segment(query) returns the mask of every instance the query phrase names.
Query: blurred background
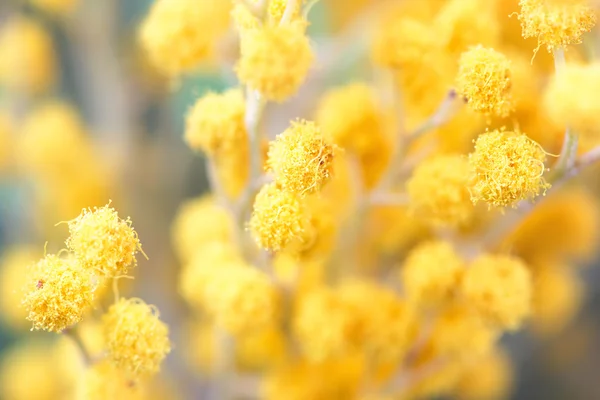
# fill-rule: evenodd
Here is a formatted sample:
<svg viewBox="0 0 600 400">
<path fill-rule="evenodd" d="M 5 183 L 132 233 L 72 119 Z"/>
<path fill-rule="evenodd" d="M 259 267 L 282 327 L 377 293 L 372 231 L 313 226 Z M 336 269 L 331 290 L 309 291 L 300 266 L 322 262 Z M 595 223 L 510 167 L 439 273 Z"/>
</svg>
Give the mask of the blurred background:
<svg viewBox="0 0 600 400">
<path fill-rule="evenodd" d="M 206 191 L 208 186 L 202 156 L 191 151 L 183 141 L 185 114 L 194 101 L 208 90 L 219 90 L 236 84 L 232 68 L 236 56 L 235 50 L 219 53 L 215 62 L 204 65 L 195 75 L 166 79 L 150 65 L 138 43 L 137 29 L 153 0 L 116 0 L 36 1 L 0 0 L 0 255 L 0 366 L 23 364 L 28 383 L 35 386 L 47 378 L 48 369 L 26 370 L 26 357 L 50 357 L 55 351 L 56 335 L 30 331 L 23 310 L 18 309 L 18 265 L 42 257 L 45 248 L 50 253 L 61 249 L 68 234 L 66 225 L 55 224 L 76 217 L 83 208 L 111 203 L 123 217 L 130 216 L 149 260 L 141 259 L 134 273 L 135 281 L 125 283 L 124 291 L 157 306 L 171 330 L 174 349 L 163 368 L 165 385 L 176 388 L 183 399 L 193 391 L 200 392 L 204 379 L 186 364 L 186 308 L 177 293 L 178 264 L 172 250 L 172 222 L 181 203 Z M 513 399 L 600 399 L 600 297 L 598 268 L 591 267 L 581 271 L 588 286 L 584 305 L 575 319 L 564 331 L 545 340 L 534 339 L 526 332 L 505 338 L 517 369 Z M 315 99 L 329 86 L 356 78 L 375 79 L 364 58 L 365 39 L 360 36 L 360 26 L 369 15 L 370 0 L 321 0 L 311 12 L 309 33 L 315 46 L 318 62 L 308 81 L 299 94 L 286 104 L 269 106 L 266 125 L 271 136 L 283 130 L 291 118 L 310 116 Z M 10 374 L 1 369 L 0 386 L 14 379 L 26 379 L 16 371 Z M 12 57 L 28 58 L 16 67 L 6 61 Z M 31 397 L 25 392 L 23 399 L 59 398 L 56 391 L 49 397 Z M 224 49 L 236 48 L 234 42 Z M 19 353 L 24 345 L 29 351 Z M 598 185 L 597 174 L 592 183 Z"/>
</svg>

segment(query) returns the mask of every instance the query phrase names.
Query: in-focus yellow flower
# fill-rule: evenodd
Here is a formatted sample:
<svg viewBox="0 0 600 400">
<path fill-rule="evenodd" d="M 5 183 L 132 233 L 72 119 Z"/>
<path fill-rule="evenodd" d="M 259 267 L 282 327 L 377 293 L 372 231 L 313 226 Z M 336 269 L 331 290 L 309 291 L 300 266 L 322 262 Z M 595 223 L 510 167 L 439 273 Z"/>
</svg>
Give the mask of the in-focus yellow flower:
<svg viewBox="0 0 600 400">
<path fill-rule="evenodd" d="M 137 264 L 136 253 L 141 251 L 141 245 L 136 232 L 131 225 L 131 219 L 121 219 L 115 209 L 107 205 L 93 210 L 84 209 L 79 216 L 68 223 L 70 235 L 66 242 L 67 245 L 82 266 L 104 277 L 117 277 L 127 274 L 129 268 Z"/>
<path fill-rule="evenodd" d="M 476 111 L 488 114 L 493 114 L 505 118 L 514 108 L 511 91 L 511 63 L 505 55 L 493 49 L 477 46 L 463 53 L 460 58 L 457 80 L 457 92 L 466 99 L 470 107 Z"/>
<path fill-rule="evenodd" d="M 97 284 L 93 280 L 92 275 L 76 260 L 72 258 L 64 258 L 54 255 L 48 255 L 33 267 L 25 289 L 25 296 L 23 304 L 28 313 L 27 319 L 33 323 L 33 329 L 40 329 L 59 333 L 80 321 L 86 312 L 92 305 Z"/>
<path fill-rule="evenodd" d="M 183 73 L 189 72 L 199 66 L 200 63 L 212 57 L 218 40 L 226 31 L 229 25 L 229 16 L 231 9 L 231 2 L 219 0 L 159 0 L 154 3 L 141 27 L 140 34 L 141 42 L 155 66 L 169 76 L 176 76 Z"/>
<path fill-rule="evenodd" d="M 473 216 L 474 210 L 468 187 L 470 166 L 466 157 L 455 154 L 448 154 L 435 157 L 425 160 L 416 168 L 412 176 L 406 183 L 406 187 L 410 200 L 410 208 L 416 217 L 434 226 L 451 226 L 458 227 L 463 226 L 469 222 Z"/>
<path fill-rule="evenodd" d="M 475 142 L 475 149 L 469 156 L 469 161 L 471 168 L 471 197 L 474 203 L 484 201 L 491 206 L 500 207 L 515 206 L 520 200 L 533 199 L 546 191 L 550 186 L 543 177 L 545 170 L 544 162 L 546 158 L 546 154 L 539 144 L 533 141 L 524 134 L 510 131 L 497 130 L 481 134 Z"/>
<path fill-rule="evenodd" d="M 308 38 L 305 33 L 305 28 L 303 22 L 295 22 L 291 24 L 263 27 L 257 29 L 243 31 L 241 39 L 241 54 L 236 69 L 237 74 L 240 81 L 259 91 L 266 99 L 281 102 L 295 94 L 305 79 L 313 59 L 313 55 Z"/>
<path fill-rule="evenodd" d="M 519 15 L 524 38 L 534 37 L 538 39 L 538 49 L 544 46 L 550 51 L 572 44 L 577 44 L 581 43 L 583 33 L 590 31 L 596 22 L 596 16 L 593 9 L 587 4 L 587 0 L 520 0 L 521 11 Z"/>
<path fill-rule="evenodd" d="M 269 147 L 267 163 L 267 169 L 274 173 L 276 182 L 281 188 L 301 197 L 319 191 L 324 184 L 331 178 L 332 172 L 335 147 L 327 141 L 321 130 L 314 122 L 301 120 L 292 122 L 290 127 L 276 137 Z"/>
<path fill-rule="evenodd" d="M 466 270 L 462 284 L 462 291 L 467 302 L 477 309 L 486 319 L 503 329 L 515 330 L 523 323 L 524 319 L 530 315 L 532 310 L 532 280 L 530 272 L 527 267 L 520 259 L 509 256 L 484 254 L 475 259 Z"/>
<path fill-rule="evenodd" d="M 249 222 L 249 229 L 252 236 L 261 248 L 277 252 L 283 250 L 295 240 L 301 239 L 305 232 L 310 219 L 309 215 L 303 201 L 291 193 L 283 190 L 273 182 L 272 184 L 264 185 L 255 198 L 252 215 Z"/>
<path fill-rule="evenodd" d="M 134 377 L 148 376 L 157 373 L 163 360 L 171 350 L 171 345 L 168 335 L 168 326 L 159 319 L 158 311 L 154 306 L 150 306 L 139 299 L 121 299 L 111 306 L 107 313 L 103 316 L 104 332 L 109 359 L 118 368 L 129 373 Z"/>
</svg>

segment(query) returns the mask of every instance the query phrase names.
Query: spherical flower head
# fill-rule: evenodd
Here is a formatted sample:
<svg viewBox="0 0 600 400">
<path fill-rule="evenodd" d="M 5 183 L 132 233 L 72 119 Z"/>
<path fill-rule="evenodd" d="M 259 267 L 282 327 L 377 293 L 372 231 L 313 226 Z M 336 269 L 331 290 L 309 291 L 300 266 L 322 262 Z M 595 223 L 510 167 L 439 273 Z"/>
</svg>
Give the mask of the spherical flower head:
<svg viewBox="0 0 600 400">
<path fill-rule="evenodd" d="M 442 358 L 446 357 L 458 359 L 472 359 L 486 354 L 492 349 L 499 336 L 499 330 L 489 324 L 474 310 L 467 304 L 460 302 L 454 302 L 447 305 L 444 309 L 440 310 L 439 314 L 433 325 L 429 341 L 430 351 Z M 469 346 L 465 346 L 465 342 L 469 342 Z"/>
<path fill-rule="evenodd" d="M 502 329 L 515 330 L 521 325 L 524 319 L 530 315 L 532 303 L 532 280 L 530 272 L 527 267 L 520 259 L 504 255 L 493 255 L 485 254 L 480 256 L 471 263 L 463 277 L 462 291 L 466 301 L 474 307 L 487 320 Z"/>
<path fill-rule="evenodd" d="M 0 59 L 0 82 L 12 90 L 21 91 L 29 94 L 33 94 L 47 91 L 54 83 L 56 79 L 56 59 L 51 38 L 44 28 L 35 20 L 23 17 L 17 17 L 7 20 L 0 32 L 0 51 L 3 55 Z"/>
<path fill-rule="evenodd" d="M 542 336 L 548 336 L 558 333 L 571 322 L 579 310 L 583 300 L 585 287 L 576 271 L 569 266 L 554 262 L 550 262 L 539 266 L 539 270 L 535 272 L 533 283 L 534 287 L 533 302 L 532 325 L 535 331 Z"/>
<path fill-rule="evenodd" d="M 320 288 L 303 295 L 299 300 L 292 319 L 292 325 L 293 333 L 306 359 L 312 362 L 320 362 L 337 357 L 349 355 L 359 349 L 362 337 L 361 322 L 361 315 L 349 302 L 344 300 L 338 293 L 330 289 Z"/>
<path fill-rule="evenodd" d="M 246 265 L 236 265 L 224 266 L 220 269 L 214 269 L 207 275 L 205 291 L 205 307 L 216 319 L 217 323 L 233 335 L 242 336 L 250 332 L 255 332 L 277 323 L 280 303 L 279 293 L 274 285 L 266 275 L 259 271 Z"/>
<path fill-rule="evenodd" d="M 544 95 L 544 103 L 548 116 L 558 125 L 564 127 L 569 126 L 578 134 L 592 136 L 596 141 L 600 133 L 600 100 L 597 95 L 600 85 L 600 63 L 596 62 L 591 64 L 581 65 L 568 65 L 561 73 L 553 75 Z"/>
<path fill-rule="evenodd" d="M 81 264 L 85 267 L 104 277 L 115 277 L 126 275 L 130 267 L 137 264 L 136 253 L 141 250 L 141 245 L 136 232 L 131 225 L 131 219 L 121 219 L 115 209 L 108 205 L 98 208 L 84 209 L 78 217 L 68 222 L 70 235 L 66 242 L 67 246 Z"/>
<path fill-rule="evenodd" d="M 282 190 L 277 184 L 274 183 L 263 186 L 255 198 L 252 215 L 249 222 L 249 229 L 252 236 L 260 247 L 264 249 L 276 252 L 283 250 L 295 239 L 301 238 L 305 231 L 310 217 L 302 201 L 292 193 Z"/>
<path fill-rule="evenodd" d="M 70 14 L 74 11 L 78 4 L 80 0 L 28 0 L 38 8 L 50 14 L 60 16 L 64 16 Z"/>
<path fill-rule="evenodd" d="M 372 137 L 382 135 L 383 125 L 383 116 L 379 108 L 374 94 L 371 88 L 363 83 L 353 83 L 348 85 L 329 90 L 322 98 L 317 106 L 316 121 L 326 135 L 330 136 L 333 142 L 347 150 L 360 155 L 368 154 L 373 148 L 376 143 Z"/>
<path fill-rule="evenodd" d="M 299 120 L 292 122 L 290 127 L 276 137 L 269 147 L 267 163 L 267 169 L 274 173 L 276 183 L 284 190 L 301 197 L 319 191 L 330 178 L 332 174 L 335 146 L 328 142 L 320 129 L 314 122 Z"/>
<path fill-rule="evenodd" d="M 463 371 L 455 389 L 456 394 L 458 399 L 464 400 L 499 399 L 506 399 L 510 397 L 514 376 L 513 369 L 509 355 L 504 352 L 501 348 L 495 348 L 493 351 L 471 364 Z"/>
<path fill-rule="evenodd" d="M 201 150 L 211 156 L 225 156 L 229 153 L 233 152 L 248 138 L 244 122 L 245 108 L 245 101 L 241 89 L 231 89 L 221 94 L 209 93 L 198 100 L 188 114 L 185 134 L 185 138 L 189 146 L 195 150 Z"/>
<path fill-rule="evenodd" d="M 538 38 L 538 49 L 544 45 L 549 52 L 571 44 L 581 44 L 583 34 L 590 31 L 596 23 L 596 16 L 593 9 L 587 4 L 587 0 L 520 0 L 521 11 L 518 17 L 522 27 L 522 34 L 524 38 Z"/>
<path fill-rule="evenodd" d="M 545 192 L 550 186 L 543 177 L 546 154 L 540 145 L 521 133 L 508 131 L 497 130 L 481 134 L 475 142 L 475 149 L 469 156 L 469 163 L 471 167 L 471 197 L 474 203 L 484 201 L 491 206 L 500 207 L 515 206 L 521 200 L 532 199 Z"/>
<path fill-rule="evenodd" d="M 213 55 L 215 45 L 220 36 L 226 32 L 229 24 L 230 2 L 219 0 L 157 0 L 152 6 L 141 27 L 140 34 L 141 43 L 147 52 L 152 62 L 164 73 L 169 76 L 175 76 L 192 70 Z"/>
<path fill-rule="evenodd" d="M 425 160 L 417 166 L 411 178 L 407 181 L 406 188 L 410 201 L 411 212 L 418 218 L 435 227 L 459 227 L 464 226 L 470 222 L 474 213 L 474 209 L 468 188 L 470 167 L 466 157 L 455 154 L 450 154 L 433 157 Z"/>
<path fill-rule="evenodd" d="M 94 299 L 95 284 L 90 273 L 76 260 L 72 258 L 62 258 L 56 255 L 48 255 L 32 268 L 31 273 L 25 288 L 25 297 L 22 303 L 28 313 L 27 319 L 33 323 L 32 330 L 45 330 L 58 333 L 81 321 L 85 312 L 90 308 Z"/>
<path fill-rule="evenodd" d="M 465 263 L 448 243 L 440 241 L 424 242 L 410 252 L 401 271 L 402 282 L 407 298 L 421 307 L 439 307 L 452 299 L 465 269 Z"/>
<path fill-rule="evenodd" d="M 305 79 L 313 59 L 313 55 L 308 38 L 305 33 L 303 23 L 295 22 L 290 24 L 262 27 L 257 29 L 243 31 L 241 39 L 241 55 L 235 70 L 241 82 L 248 85 L 253 89 L 257 90 L 268 100 L 280 102 L 295 94 Z"/>
<path fill-rule="evenodd" d="M 176 254 L 181 261 L 185 263 L 192 259 L 198 249 L 202 249 L 204 245 L 214 242 L 223 243 L 228 243 L 232 241 L 233 237 L 233 222 L 227 211 L 218 205 L 213 197 L 209 196 L 202 196 L 183 203 L 178 211 L 173 224 L 171 235 L 174 249 Z"/>
<path fill-rule="evenodd" d="M 493 49 L 477 46 L 461 54 L 457 79 L 457 92 L 466 99 L 473 110 L 486 114 L 492 114 L 502 117 L 507 117 L 513 108 L 512 96 L 510 91 L 512 82 L 511 77 L 511 62 L 505 55 Z"/>
<path fill-rule="evenodd" d="M 375 36 L 372 48 L 372 57 L 375 63 L 380 66 L 406 71 L 407 70 L 411 71 L 419 65 L 423 64 L 425 60 L 430 60 L 433 52 L 440 50 L 439 42 L 439 38 L 435 31 L 426 23 L 417 19 L 407 18 L 406 14 L 393 13 L 378 26 Z"/>
<path fill-rule="evenodd" d="M 151 376 L 157 373 L 163 360 L 171 350 L 171 345 L 168 335 L 168 326 L 160 320 L 158 311 L 154 306 L 150 306 L 139 299 L 127 299 L 121 298 L 109 308 L 108 312 L 103 316 L 104 334 L 109 358 L 116 367 L 131 374 L 135 377 Z"/>
<path fill-rule="evenodd" d="M 349 307 L 353 308 L 360 319 L 360 328 L 358 332 L 358 343 L 366 357 L 377 365 L 385 365 L 390 362 L 395 363 L 403 357 L 409 349 L 410 345 L 414 343 L 417 331 L 414 309 L 409 303 L 399 298 L 392 290 L 379 286 L 367 281 L 357 280 L 351 280 L 342 284 L 338 289 L 339 294 L 343 300 Z"/>
<path fill-rule="evenodd" d="M 71 105 L 58 101 L 50 101 L 38 106 L 28 114 L 24 121 L 18 144 L 19 156 L 17 160 L 22 169 L 36 176 L 53 178 L 73 175 L 74 160 L 89 161 L 89 144 L 86 140 L 85 129 L 81 120 L 76 111 Z M 79 159 L 80 155 L 86 155 Z"/>
</svg>

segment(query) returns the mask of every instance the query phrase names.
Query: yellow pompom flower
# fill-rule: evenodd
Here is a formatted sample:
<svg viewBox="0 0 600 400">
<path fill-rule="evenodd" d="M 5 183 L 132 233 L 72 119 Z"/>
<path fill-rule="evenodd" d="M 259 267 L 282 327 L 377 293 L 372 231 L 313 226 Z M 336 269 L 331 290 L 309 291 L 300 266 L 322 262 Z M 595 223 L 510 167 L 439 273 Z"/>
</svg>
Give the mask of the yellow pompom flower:
<svg viewBox="0 0 600 400">
<path fill-rule="evenodd" d="M 18 144 L 19 156 L 17 160 L 22 168 L 33 175 L 54 179 L 73 175 L 73 168 L 80 168 L 80 164 L 90 159 L 90 145 L 86 140 L 84 125 L 76 111 L 71 105 L 60 101 L 50 101 L 40 105 L 30 112 L 24 120 Z"/>
<path fill-rule="evenodd" d="M 590 261 L 596 254 L 598 241 L 600 237 L 600 212 L 597 200 L 593 194 L 581 187 L 569 186 L 567 190 L 561 190 L 552 194 L 548 199 L 536 206 L 533 210 L 515 231 L 506 240 L 505 248 L 509 248 L 516 254 L 528 261 L 535 261 L 541 258 L 552 260 Z"/>
<path fill-rule="evenodd" d="M 121 298 L 109 308 L 108 312 L 103 317 L 104 333 L 109 360 L 119 369 L 131 373 L 134 377 L 153 375 L 159 371 L 161 363 L 171 349 L 171 345 L 168 335 L 168 326 L 159 319 L 158 310 L 153 306 L 149 306 L 140 299 L 127 299 Z"/>
<path fill-rule="evenodd" d="M 151 60 L 161 71 L 170 76 L 175 76 L 193 70 L 202 62 L 212 57 L 216 43 L 221 36 L 226 32 L 229 24 L 229 16 L 231 9 L 231 2 L 219 0 L 159 0 L 154 3 L 141 27 L 140 38 L 142 44 L 148 53 Z"/>
<path fill-rule="evenodd" d="M 83 266 L 105 277 L 116 277 L 127 274 L 129 267 L 136 265 L 137 261 L 135 256 L 138 251 L 142 251 L 140 242 L 129 218 L 121 219 L 114 208 L 107 205 L 99 208 L 84 209 L 79 216 L 68 223 L 70 235 L 66 242 L 68 247 Z"/>
<path fill-rule="evenodd" d="M 0 83 L 12 90 L 28 93 L 38 93 L 47 91 L 54 83 L 56 79 L 56 58 L 51 37 L 39 23 L 32 19 L 21 17 L 16 17 L 6 21 L 0 32 L 0 71 Z"/>
<path fill-rule="evenodd" d="M 432 328 L 431 336 L 428 342 L 429 351 L 441 358 L 445 357 L 461 360 L 469 360 L 486 354 L 491 351 L 499 336 L 499 331 L 490 325 L 474 310 L 469 305 L 462 302 L 448 304 L 448 306 L 441 310 Z M 469 344 L 467 347 L 465 343 Z"/>
<path fill-rule="evenodd" d="M 483 254 L 473 261 L 465 272 L 461 288 L 466 301 L 478 310 L 487 320 L 504 329 L 515 330 L 521 325 L 524 319 L 530 315 L 532 304 L 532 280 L 530 272 L 527 267 L 520 259 L 509 256 Z"/>
<path fill-rule="evenodd" d="M 305 79 L 313 59 L 313 54 L 302 23 L 294 23 L 282 25 L 263 27 L 251 30 L 242 31 L 241 42 L 241 54 L 236 69 L 237 74 L 240 81 L 261 93 L 266 99 L 280 102 L 295 94 Z"/>
<path fill-rule="evenodd" d="M 519 0 L 521 8 L 519 18 L 522 28 L 522 34 L 524 38 L 538 38 L 538 49 L 544 45 L 550 51 L 572 44 L 577 44 L 581 43 L 583 33 L 590 31 L 596 22 L 596 16 L 593 9 L 587 4 L 587 0 Z"/>
<path fill-rule="evenodd" d="M 188 200 L 181 205 L 176 215 L 173 223 L 171 236 L 175 252 L 180 261 L 184 263 L 192 259 L 197 249 L 201 248 L 205 244 L 213 242 L 227 243 L 232 242 L 234 229 L 233 222 L 230 216 L 226 210 L 218 206 L 213 197 L 207 196 L 204 196 Z"/>
<path fill-rule="evenodd" d="M 546 154 L 539 144 L 530 139 L 525 134 L 509 131 L 497 130 L 482 134 L 476 139 L 474 151 L 469 155 L 469 161 L 471 168 L 471 197 L 474 203 L 484 201 L 491 206 L 501 207 L 514 206 L 521 200 L 532 199 L 545 192 L 550 186 L 543 177 Z"/>
<path fill-rule="evenodd" d="M 252 215 L 249 222 L 249 229 L 252 236 L 261 248 L 277 252 L 283 250 L 296 239 L 301 239 L 306 231 L 310 217 L 307 212 L 306 208 L 302 201 L 294 195 L 281 189 L 277 184 L 274 183 L 263 186 L 255 198 Z"/>
<path fill-rule="evenodd" d="M 217 323 L 232 334 L 237 335 L 243 335 L 249 332 L 261 330 L 276 323 L 279 315 L 280 298 L 278 290 L 265 274 L 244 264 L 232 265 L 224 265 L 219 269 L 213 269 L 207 274 L 205 286 L 205 307 L 209 313 L 215 317 Z"/>
<path fill-rule="evenodd" d="M 85 312 L 90 308 L 94 299 L 95 284 L 92 275 L 73 258 L 61 258 L 56 255 L 48 255 L 33 267 L 25 288 L 25 296 L 22 303 L 28 314 L 27 319 L 33 323 L 32 329 L 60 332 L 81 321 Z"/>
<path fill-rule="evenodd" d="M 77 6 L 80 0 L 29 0 L 33 5 L 42 10 L 50 14 L 62 16 L 67 15 L 73 12 Z"/>
<path fill-rule="evenodd" d="M 513 108 L 511 89 L 511 62 L 505 55 L 493 49 L 477 46 L 461 54 L 457 79 L 457 92 L 466 99 L 470 107 L 475 111 L 505 117 L 509 115 Z"/>
<path fill-rule="evenodd" d="M 247 132 L 244 124 L 245 102 L 241 89 L 231 89 L 221 94 L 209 93 L 198 100 L 188 114 L 185 134 L 185 138 L 190 147 L 195 150 L 201 150 L 212 156 L 219 156 L 233 152 L 247 140 Z"/>
<path fill-rule="evenodd" d="M 544 96 L 544 103 L 548 116 L 557 124 L 563 127 L 570 126 L 576 133 L 584 135 L 593 135 L 597 142 L 600 135 L 600 100 L 597 95 L 600 88 L 600 63 L 581 65 L 569 65 L 559 74 L 555 74 L 551 79 Z"/>
<path fill-rule="evenodd" d="M 327 288 L 320 288 L 305 294 L 300 297 L 292 318 L 292 327 L 293 333 L 306 359 L 312 362 L 320 362 L 351 354 L 359 349 L 362 341 L 361 318 L 359 311 L 335 291 Z"/>
<path fill-rule="evenodd" d="M 455 388 L 453 391 L 459 400 L 500 400 L 510 398 L 510 392 L 512 388 L 513 378 L 513 372 L 510 357 L 500 349 L 496 348 L 490 353 L 470 364 L 463 370 Z"/>
<path fill-rule="evenodd" d="M 124 375 L 113 364 L 107 360 L 103 360 L 88 368 L 85 372 L 83 378 L 79 381 L 75 398 L 78 400 L 103 400 L 107 399 L 118 400 L 140 400 L 148 398 L 148 394 L 144 387 L 138 383 Z"/>
<path fill-rule="evenodd" d="M 446 226 L 457 227 L 466 225 L 473 218 L 474 209 L 468 188 L 470 167 L 466 157 L 455 154 L 448 154 L 427 159 L 417 166 L 412 176 L 406 183 L 406 188 L 410 201 L 410 209 L 416 217 L 436 227 L 442 227 Z"/>
<path fill-rule="evenodd" d="M 465 269 L 465 263 L 448 243 L 440 241 L 432 241 L 421 244 L 409 253 L 401 271 L 402 282 L 407 298 L 420 306 L 429 307 L 438 307 L 452 299 Z"/>
<path fill-rule="evenodd" d="M 532 325 L 534 330 L 541 335 L 551 335 L 557 333 L 571 322 L 578 311 L 583 300 L 584 290 L 584 285 L 576 272 L 568 266 L 550 262 L 539 266 L 539 270 L 535 270 L 533 281 L 534 287 L 533 302 Z"/>
<path fill-rule="evenodd" d="M 319 191 L 324 184 L 330 179 L 332 172 L 335 147 L 326 140 L 320 129 L 315 123 L 310 121 L 299 120 L 292 122 L 290 127 L 276 137 L 269 147 L 267 163 L 267 169 L 274 173 L 276 183 L 284 190 L 292 193 L 301 197 Z"/>
</svg>

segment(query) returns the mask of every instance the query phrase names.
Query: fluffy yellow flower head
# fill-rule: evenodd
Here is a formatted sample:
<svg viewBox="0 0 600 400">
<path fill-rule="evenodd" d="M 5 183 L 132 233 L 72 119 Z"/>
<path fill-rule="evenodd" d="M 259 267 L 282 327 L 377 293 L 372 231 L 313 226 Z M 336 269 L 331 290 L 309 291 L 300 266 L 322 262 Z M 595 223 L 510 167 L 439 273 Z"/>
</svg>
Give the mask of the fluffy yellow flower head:
<svg viewBox="0 0 600 400">
<path fill-rule="evenodd" d="M 466 157 L 455 154 L 448 154 L 434 157 L 423 161 L 415 170 L 411 178 L 407 181 L 406 189 L 410 199 L 410 207 L 415 216 L 434 226 L 463 226 L 471 220 L 474 210 L 468 187 L 470 166 Z"/>
<path fill-rule="evenodd" d="M 172 239 L 175 252 L 179 259 L 183 262 L 189 261 L 197 250 L 205 244 L 212 242 L 230 242 L 233 238 L 233 223 L 229 214 L 215 202 L 214 198 L 207 196 L 201 197 L 189 200 L 183 203 L 178 211 L 172 226 Z"/>
<path fill-rule="evenodd" d="M 373 149 L 373 136 L 381 135 L 382 127 L 382 116 L 377 104 L 375 96 L 371 88 L 363 83 L 353 83 L 348 85 L 329 90 L 322 98 L 317 107 L 316 120 L 325 134 L 330 136 L 334 142 L 349 151 L 362 155 Z"/>
<path fill-rule="evenodd" d="M 532 281 L 530 272 L 522 261 L 514 257 L 502 255 L 491 255 L 485 254 L 480 256 L 471 263 L 464 275 L 462 286 L 462 290 L 467 302 L 473 306 L 488 320 L 501 328 L 513 330 L 518 328 L 526 317 L 531 313 L 532 299 Z"/>
<path fill-rule="evenodd" d="M 554 75 L 547 88 L 544 99 L 544 103 L 549 117 L 556 123 L 563 127 L 569 126 L 576 132 L 580 134 L 595 134 L 596 138 L 600 132 L 600 100 L 597 95 L 600 89 L 600 63 L 595 63 L 584 65 L 569 65 L 559 74 Z"/>
<path fill-rule="evenodd" d="M 131 219 L 121 219 L 115 209 L 107 205 L 93 210 L 84 209 L 80 215 L 69 222 L 70 237 L 65 241 L 68 247 L 83 266 L 106 277 L 117 277 L 121 275 L 126 275 L 130 266 L 135 266 L 137 262 L 135 255 L 142 248 L 136 232 L 131 225 Z"/>
<path fill-rule="evenodd" d="M 33 323 L 33 329 L 59 332 L 81 321 L 85 312 L 91 307 L 94 297 L 95 285 L 89 272 L 84 268 L 74 258 L 61 258 L 55 255 L 47 255 L 44 259 L 40 260 L 33 268 L 25 289 L 25 296 L 23 304 L 28 313 L 27 319 Z"/>
<path fill-rule="evenodd" d="M 277 184 L 273 183 L 264 186 L 257 195 L 254 202 L 253 212 L 249 222 L 249 228 L 252 236 L 261 248 L 277 252 L 286 248 L 293 240 L 302 238 L 310 218 L 302 201 L 294 195 L 281 189 Z"/>
<path fill-rule="evenodd" d="M 209 93 L 198 100 L 188 114 L 185 134 L 185 138 L 191 149 L 201 150 L 212 156 L 230 153 L 240 146 L 247 138 L 247 132 L 244 124 L 245 102 L 241 89 L 231 89 L 221 94 Z"/>
<path fill-rule="evenodd" d="M 242 31 L 241 44 L 241 55 L 236 68 L 237 75 L 241 82 L 260 92 L 266 99 L 280 102 L 295 94 L 305 79 L 313 59 L 313 55 L 308 38 L 305 33 L 303 24 L 299 23 L 262 27 L 252 30 Z"/>
<path fill-rule="evenodd" d="M 533 311 L 532 318 L 532 325 L 536 332 L 542 335 L 551 335 L 557 333 L 567 325 L 571 321 L 578 311 L 583 300 L 584 286 L 576 272 L 567 266 L 554 263 L 549 263 L 540 266 L 539 270 L 535 272 L 534 277 Z"/>
<path fill-rule="evenodd" d="M 0 60 L 0 82 L 12 90 L 21 91 L 28 93 L 37 93 L 46 91 L 53 85 L 56 78 L 56 59 L 51 38 L 41 25 L 34 20 L 23 17 L 16 17 L 6 21 L 0 33 L 0 52 L 2 56 Z"/>
<path fill-rule="evenodd" d="M 476 139 L 474 151 L 469 155 L 469 161 L 471 168 L 471 197 L 474 203 L 484 201 L 490 205 L 498 207 L 515 206 L 520 200 L 533 199 L 550 187 L 543 177 L 546 154 L 540 145 L 521 133 L 508 131 L 497 130 L 482 134 Z"/>
<path fill-rule="evenodd" d="M 24 170 L 37 176 L 54 178 L 73 175 L 74 163 L 79 168 L 81 163 L 89 160 L 89 144 L 86 140 L 85 129 L 81 120 L 76 111 L 71 105 L 58 101 L 51 101 L 42 104 L 29 113 L 24 121 L 19 139 L 19 156 L 17 160 Z"/>
<path fill-rule="evenodd" d="M 362 337 L 360 313 L 334 290 L 326 288 L 322 288 L 310 292 L 300 298 L 292 319 L 292 327 L 294 335 L 306 359 L 315 362 L 319 362 L 341 356 L 346 356 L 359 349 Z"/>
<path fill-rule="evenodd" d="M 80 0 L 28 0 L 38 8 L 50 14 L 59 15 L 65 15 L 69 14 L 74 11 L 78 4 Z"/>
<path fill-rule="evenodd" d="M 335 147 L 325 139 L 320 128 L 312 121 L 297 120 L 292 122 L 290 127 L 277 137 L 270 145 L 268 153 L 267 169 L 274 173 L 276 183 L 284 190 L 302 197 L 311 193 L 318 192 L 331 176 L 332 172 Z"/>
<path fill-rule="evenodd" d="M 153 63 L 167 75 L 174 76 L 193 70 L 203 61 L 207 60 L 213 55 L 216 42 L 227 29 L 229 24 L 229 15 L 231 8 L 231 2 L 219 0 L 159 0 L 154 3 L 141 28 L 140 35 L 141 42 Z"/>
<path fill-rule="evenodd" d="M 219 269 L 214 269 L 207 276 L 205 286 L 205 308 L 215 317 L 218 324 L 234 335 L 243 335 L 249 332 L 260 330 L 273 325 L 277 320 L 279 312 L 279 294 L 276 288 L 266 275 L 256 269 L 242 264 L 225 266 Z"/>
<path fill-rule="evenodd" d="M 465 263 L 456 253 L 450 244 L 440 241 L 424 242 L 410 252 L 401 271 L 402 283 L 408 299 L 421 306 L 440 306 L 451 299 L 465 269 Z"/>
<path fill-rule="evenodd" d="M 510 357 L 500 349 L 494 349 L 493 351 L 469 365 L 462 373 L 454 391 L 458 400 L 479 400 L 483 399 L 492 400 L 498 400 L 510 398 L 510 393 L 513 381 L 513 372 Z"/>
<path fill-rule="evenodd" d="M 571 44 L 577 44 L 581 43 L 583 33 L 590 31 L 596 22 L 596 16 L 593 9 L 587 4 L 587 0 L 520 0 L 521 11 L 518 17 L 522 27 L 522 34 L 524 38 L 534 37 L 538 39 L 538 47 L 545 46 L 550 51 Z"/>
<path fill-rule="evenodd" d="M 493 49 L 477 46 L 461 54 L 457 79 L 457 89 L 459 94 L 465 98 L 472 109 L 478 112 L 506 117 L 513 108 L 511 90 L 511 62 L 505 55 Z"/>
<path fill-rule="evenodd" d="M 158 310 L 154 307 L 148 305 L 139 299 L 126 299 L 122 298 L 112 305 L 103 318 L 105 340 L 109 358 L 117 368 L 131 373 L 135 376 L 149 376 L 158 372 L 162 361 L 171 350 L 171 345 L 168 335 L 168 326 L 159 319 Z"/>
</svg>

